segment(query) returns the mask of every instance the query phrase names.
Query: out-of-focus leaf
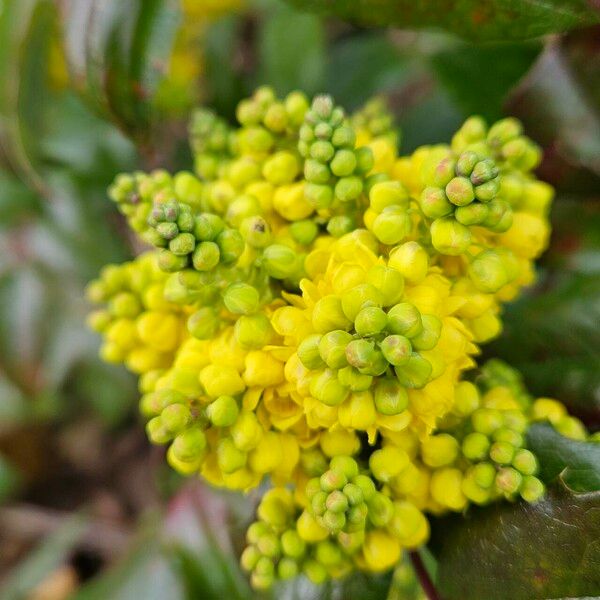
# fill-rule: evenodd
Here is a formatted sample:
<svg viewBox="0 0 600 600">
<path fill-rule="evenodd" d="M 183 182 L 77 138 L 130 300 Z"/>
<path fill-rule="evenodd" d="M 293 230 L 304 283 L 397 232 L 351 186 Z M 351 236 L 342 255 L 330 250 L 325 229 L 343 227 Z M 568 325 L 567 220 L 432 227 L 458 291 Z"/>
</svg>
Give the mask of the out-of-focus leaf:
<svg viewBox="0 0 600 600">
<path fill-rule="evenodd" d="M 559 598 L 596 597 L 600 588 L 600 492 L 575 495 L 562 488 L 551 490 L 543 500 L 535 504 L 520 502 L 512 504 L 504 503 L 472 510 L 466 515 L 456 515 L 434 521 L 432 546 L 438 559 L 437 586 L 444 600 L 530 600 L 534 598 Z"/>
<path fill-rule="evenodd" d="M 511 100 L 510 108 L 524 123 L 528 134 L 565 160 L 569 164 L 586 168 L 600 176 L 600 113 L 597 106 L 589 99 L 581 88 L 559 44 L 555 43 L 548 46 L 517 90 Z"/>
<path fill-rule="evenodd" d="M 13 227 L 27 219 L 32 217 L 39 213 L 41 209 L 39 196 L 26 187 L 23 183 L 6 171 L 0 171 L 0 228 L 3 229 Z"/>
<path fill-rule="evenodd" d="M 65 38 L 65 46 L 71 76 L 79 89 L 101 113 L 117 122 L 123 130 L 139 139 L 147 139 L 153 116 L 152 100 L 159 82 L 165 75 L 167 61 L 181 16 L 179 4 L 174 0 L 66 0 L 60 5 Z"/>
<path fill-rule="evenodd" d="M 310 95 L 322 90 L 326 56 L 324 24 L 322 20 L 315 16 L 304 14 L 282 5 L 277 5 L 265 12 L 265 17 L 261 25 L 258 39 L 259 67 L 258 79 L 260 83 L 272 85 L 281 95 L 296 89 L 301 89 Z"/>
<path fill-rule="evenodd" d="M 45 106 L 46 57 L 48 50 L 48 44 L 54 23 L 54 9 L 51 0 L 21 0 L 17 2 L 2 2 L 0 14 L 0 80 L 0 150 L 5 160 L 17 174 L 27 180 L 30 185 L 39 191 L 43 190 L 44 186 L 35 165 L 40 129 L 41 115 Z"/>
<path fill-rule="evenodd" d="M 0 504 L 4 502 L 19 488 L 20 478 L 17 468 L 1 455 L 0 456 Z"/>
<path fill-rule="evenodd" d="M 566 31 L 574 28 L 597 23 L 599 19 L 598 10 L 586 0 L 546 0 L 542 2 L 523 0 L 490 0 L 484 3 L 477 0 L 458 0 L 441 2 L 437 0 L 425 0 L 418 2 L 407 0 L 290 0 L 296 7 L 336 15 L 359 23 L 410 28 L 434 27 L 447 30 L 467 38 L 481 40 L 508 40 L 533 38 L 549 33 Z"/>
<path fill-rule="evenodd" d="M 528 446 L 538 457 L 540 464 L 540 477 L 545 481 L 551 481 L 560 475 L 562 481 L 574 492 L 600 491 L 600 443 L 576 441 L 560 435 L 548 424 L 535 424 L 529 430 L 527 435 Z"/>
<path fill-rule="evenodd" d="M 528 71 L 541 49 L 541 44 L 536 42 L 509 43 L 482 45 L 463 43 L 449 44 L 432 57 L 432 65 L 445 89 L 450 93 L 467 115 L 479 114 L 491 121 L 499 119 L 503 116 L 503 106 L 509 91 Z"/>
<path fill-rule="evenodd" d="M 15 569 L 11 573 L 9 578 L 0 590 L 0 597 L 4 600 L 21 600 L 27 597 L 32 590 L 47 576 L 63 563 L 76 546 L 86 531 L 86 518 L 79 515 L 70 519 L 59 529 L 48 537 Z"/>
</svg>

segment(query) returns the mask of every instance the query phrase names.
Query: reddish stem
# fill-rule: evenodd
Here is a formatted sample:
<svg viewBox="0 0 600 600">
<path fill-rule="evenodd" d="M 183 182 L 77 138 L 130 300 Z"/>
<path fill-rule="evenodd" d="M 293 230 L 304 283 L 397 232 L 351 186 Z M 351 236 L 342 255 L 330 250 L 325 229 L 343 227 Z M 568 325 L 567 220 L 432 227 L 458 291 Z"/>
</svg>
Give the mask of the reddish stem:
<svg viewBox="0 0 600 600">
<path fill-rule="evenodd" d="M 418 552 L 414 551 L 409 553 L 412 564 L 421 586 L 428 600 L 441 600 L 441 597 L 440 597 Z"/>
</svg>

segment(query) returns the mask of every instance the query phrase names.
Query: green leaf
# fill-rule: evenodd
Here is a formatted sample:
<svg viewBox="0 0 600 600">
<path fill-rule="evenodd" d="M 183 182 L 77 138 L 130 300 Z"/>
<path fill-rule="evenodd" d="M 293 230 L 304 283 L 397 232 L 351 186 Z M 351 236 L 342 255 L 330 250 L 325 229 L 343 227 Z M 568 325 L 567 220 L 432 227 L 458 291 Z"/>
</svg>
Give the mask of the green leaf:
<svg viewBox="0 0 600 600">
<path fill-rule="evenodd" d="M 1 455 L 0 456 L 0 504 L 4 502 L 11 497 L 18 488 L 20 483 L 20 477 L 19 472 L 14 465 Z"/>
<path fill-rule="evenodd" d="M 598 10 L 585 0 L 491 0 L 484 2 L 477 0 L 458 0 L 449 3 L 436 0 L 425 0 L 418 2 L 411 0 L 289 0 L 297 7 L 335 15 L 363 24 L 393 26 L 405 28 L 435 27 L 447 30 L 467 38 L 479 40 L 508 40 L 534 38 L 551 32 L 561 32 L 599 22 Z"/>
<path fill-rule="evenodd" d="M 147 140 L 153 119 L 153 98 L 159 83 L 165 75 L 169 56 L 181 15 L 178 3 L 171 0 L 84 0 L 64 3 L 61 15 L 64 29 L 65 47 L 72 79 L 80 91 L 102 115 L 115 121 L 125 132 L 143 141 Z"/>
<path fill-rule="evenodd" d="M 4 585 L 0 589 L 0 597 L 4 600 L 21 600 L 29 596 L 30 592 L 65 561 L 84 535 L 87 524 L 84 516 L 78 515 L 71 518 L 55 532 L 50 535 L 35 549 L 29 555 L 25 560 L 14 569 Z"/>
<path fill-rule="evenodd" d="M 54 25 L 54 8 L 51 0 L 23 0 L 18 2 L 3 2 L 0 16 L 0 83 L 0 153 L 13 171 L 27 181 L 29 185 L 40 191 L 44 190 L 44 185 L 37 171 L 36 160 L 38 142 L 47 89 L 46 80 L 46 69 L 50 35 Z"/>
<path fill-rule="evenodd" d="M 259 72 L 257 78 L 260 83 L 272 85 L 279 94 L 284 94 L 297 89 L 303 90 L 310 95 L 322 90 L 326 51 L 324 26 L 322 20 L 314 16 L 303 14 L 282 5 L 277 5 L 266 11 L 258 35 Z"/>
<path fill-rule="evenodd" d="M 528 446 L 538 457 L 540 464 L 540 476 L 544 481 L 549 482 L 560 476 L 561 480 L 574 492 L 581 492 L 600 491 L 600 443 L 576 441 L 565 437 L 556 432 L 549 424 L 534 424 L 527 433 Z"/>
<path fill-rule="evenodd" d="M 445 88 L 467 115 L 478 113 L 490 121 L 503 117 L 503 108 L 507 95 L 529 69 L 541 50 L 541 44 L 536 42 L 525 43 L 501 43 L 479 46 L 467 43 L 448 44 L 432 56 L 432 67 Z"/>
<path fill-rule="evenodd" d="M 444 600 L 530 600 L 534 598 L 555 598 L 596 597 L 600 588 L 600 492 L 574 495 L 564 488 L 552 489 L 543 500 L 533 505 L 524 502 L 506 503 L 471 510 L 465 515 L 455 515 L 433 521 L 432 547 L 438 559 L 437 587 Z"/>
</svg>

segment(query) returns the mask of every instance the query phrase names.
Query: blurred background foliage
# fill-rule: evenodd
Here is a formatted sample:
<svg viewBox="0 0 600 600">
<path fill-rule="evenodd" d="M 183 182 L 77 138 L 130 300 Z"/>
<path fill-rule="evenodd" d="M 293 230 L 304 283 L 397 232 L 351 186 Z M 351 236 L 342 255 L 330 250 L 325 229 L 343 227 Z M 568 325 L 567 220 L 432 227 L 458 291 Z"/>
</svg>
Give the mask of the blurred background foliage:
<svg viewBox="0 0 600 600">
<path fill-rule="evenodd" d="M 396 28 L 370 28 L 302 11 L 325 3 L 320 1 L 240 0 L 5 0 L 0 3 L 0 598 L 247 598 L 253 596 L 237 566 L 241 532 L 251 513 L 253 501 L 209 490 L 197 482 L 185 483 L 163 466 L 159 449 L 149 449 L 136 415 L 135 381 L 124 370 L 100 362 L 97 338 L 85 329 L 84 285 L 106 263 L 127 260 L 138 250 L 104 191 L 116 173 L 137 168 L 187 168 L 186 119 L 189 109 L 202 101 L 232 119 L 237 102 L 259 84 L 271 84 L 280 94 L 300 87 L 309 93 L 328 92 L 350 110 L 374 94 L 385 94 L 397 118 L 405 154 L 422 144 L 447 140 L 469 114 L 478 113 L 491 120 L 510 113 L 522 119 L 528 134 L 545 147 L 545 158 L 539 174 L 557 187 L 552 246 L 539 264 L 539 284 L 506 310 L 504 335 L 485 351 L 521 368 L 532 393 L 560 398 L 594 430 L 600 427 L 600 37 L 597 10 L 584 1 L 532 3 L 514 1 L 512 14 L 501 12 L 502 2 L 491 2 L 482 18 L 466 0 L 451 14 L 444 10 L 403 10 L 405 2 L 384 2 L 367 16 L 375 24 L 392 23 Z M 355 579 L 318 591 L 303 581 L 275 592 L 277 598 L 423 598 L 408 561 L 391 576 Z M 352 9 L 370 4 L 338 0 L 328 8 L 359 22 L 366 15 Z M 424 568 L 434 577 L 435 563 L 426 555 Z"/>
</svg>

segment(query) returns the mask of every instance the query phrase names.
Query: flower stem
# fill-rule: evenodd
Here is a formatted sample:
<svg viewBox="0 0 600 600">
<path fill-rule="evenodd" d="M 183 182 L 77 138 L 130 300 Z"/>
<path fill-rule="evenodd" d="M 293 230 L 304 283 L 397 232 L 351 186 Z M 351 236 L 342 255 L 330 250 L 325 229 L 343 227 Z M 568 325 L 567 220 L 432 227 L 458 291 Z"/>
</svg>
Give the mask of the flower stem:
<svg viewBox="0 0 600 600">
<path fill-rule="evenodd" d="M 422 588 L 428 600 L 442 600 L 438 593 L 417 550 L 409 553 L 410 558 L 415 572 Z"/>
</svg>

